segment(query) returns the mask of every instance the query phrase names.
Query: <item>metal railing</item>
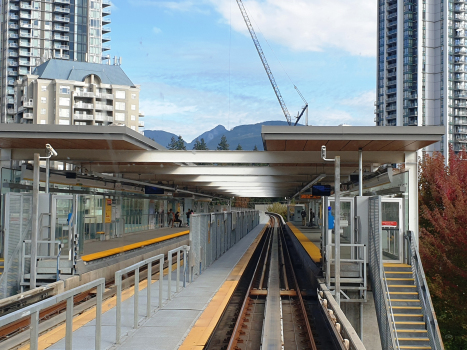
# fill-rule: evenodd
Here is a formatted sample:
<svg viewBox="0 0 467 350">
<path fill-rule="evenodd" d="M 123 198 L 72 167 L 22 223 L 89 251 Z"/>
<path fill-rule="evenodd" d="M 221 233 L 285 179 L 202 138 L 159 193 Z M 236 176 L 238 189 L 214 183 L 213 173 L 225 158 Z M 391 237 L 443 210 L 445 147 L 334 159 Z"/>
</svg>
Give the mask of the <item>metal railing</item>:
<svg viewBox="0 0 467 350">
<path fill-rule="evenodd" d="M 440 332 L 434 308 L 432 304 L 431 298 L 424 271 L 417 246 L 416 245 L 417 240 L 413 231 L 408 231 L 406 236 L 405 236 L 408 241 L 408 262 L 412 267 L 414 277 L 417 290 L 420 298 L 423 317 L 426 323 L 428 336 L 430 344 L 432 350 L 444 350 L 444 346 Z"/>
<path fill-rule="evenodd" d="M 66 323 L 65 350 L 72 350 L 73 324 L 73 316 L 74 296 L 97 287 L 97 291 L 95 337 L 95 350 L 101 350 L 101 331 L 102 299 L 105 286 L 105 279 L 101 278 L 70 290 L 42 301 L 36 303 L 16 311 L 10 314 L 0 317 L 0 328 L 17 321 L 26 316 L 30 316 L 30 350 L 38 350 L 39 328 L 39 315 L 40 311 L 55 305 L 66 300 Z"/>
<path fill-rule="evenodd" d="M 178 294 L 180 287 L 179 288 L 180 280 L 180 252 L 183 251 L 184 272 L 183 275 L 183 287 L 187 286 L 186 285 L 187 263 L 187 254 L 190 250 L 190 246 L 184 245 L 173 249 L 168 252 L 168 269 L 169 267 L 168 276 L 168 300 L 172 300 L 171 282 L 172 278 L 171 277 L 171 272 L 172 260 L 173 254 L 177 254 L 176 277 L 176 291 Z"/>
<path fill-rule="evenodd" d="M 117 286 L 116 301 L 116 343 L 119 344 L 121 339 L 121 325 L 122 281 L 122 275 L 135 271 L 134 290 L 134 329 L 138 328 L 139 292 L 139 277 L 140 267 L 147 265 L 147 294 L 146 317 L 149 318 L 151 313 L 151 287 L 152 265 L 153 261 L 159 261 L 159 270 L 160 275 L 159 282 L 159 302 L 158 307 L 160 308 L 162 305 L 163 279 L 164 254 L 160 254 L 142 261 L 120 270 L 115 273 L 115 285 Z"/>
<path fill-rule="evenodd" d="M 399 347 L 391 305 L 389 299 L 389 293 L 384 274 L 382 262 L 382 246 L 381 242 L 382 238 L 381 215 L 381 197 L 377 196 L 369 198 L 369 253 L 368 258 L 373 292 L 382 348 L 384 350 L 397 350 Z"/>
<path fill-rule="evenodd" d="M 21 281 L 24 282 L 25 276 L 29 271 L 27 271 L 27 267 L 29 267 L 33 264 L 37 264 L 37 260 L 42 259 L 56 259 L 57 263 L 56 274 L 57 272 L 56 280 L 59 281 L 60 265 L 61 246 L 62 247 L 61 241 L 37 241 L 37 253 L 45 250 L 41 249 L 41 245 L 47 246 L 46 250 L 48 255 L 37 255 L 35 262 L 31 261 L 31 254 L 26 254 L 27 251 L 32 251 L 30 246 L 29 250 L 25 247 L 32 244 L 32 240 L 24 240 L 22 248 L 22 261 L 20 269 L 21 273 Z M 29 264 L 27 263 L 26 259 L 29 259 Z M 58 247 L 55 250 L 55 245 Z M 54 255 L 56 251 L 58 254 Z"/>
</svg>

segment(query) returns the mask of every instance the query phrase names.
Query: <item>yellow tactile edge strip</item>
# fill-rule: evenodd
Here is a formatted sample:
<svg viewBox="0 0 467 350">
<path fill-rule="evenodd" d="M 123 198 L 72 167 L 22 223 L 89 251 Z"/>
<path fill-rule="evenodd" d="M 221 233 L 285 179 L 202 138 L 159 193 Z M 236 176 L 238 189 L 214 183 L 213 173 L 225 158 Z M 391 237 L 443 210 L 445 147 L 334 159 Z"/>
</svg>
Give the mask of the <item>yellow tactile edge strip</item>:
<svg viewBox="0 0 467 350">
<path fill-rule="evenodd" d="M 146 246 L 164 241 L 185 235 L 189 234 L 189 231 L 183 231 L 181 232 L 161 237 L 132 244 L 95 253 L 82 256 L 81 259 L 86 262 L 92 261 L 125 252 L 131 250 L 140 248 Z"/>
<path fill-rule="evenodd" d="M 321 262 L 322 258 L 321 252 L 319 248 L 304 235 L 299 229 L 295 227 L 292 223 L 288 222 L 287 224 L 298 240 L 314 262 L 317 263 Z"/>
<path fill-rule="evenodd" d="M 38 343 L 38 349 L 42 350 L 46 349 L 66 337 L 66 324 L 63 323 L 40 336 Z M 74 332 L 96 318 L 96 307 L 94 306 L 81 314 L 73 318 L 73 332 Z M 114 296 L 102 302 L 102 315 L 116 306 L 116 296 Z M 122 293 L 122 302 L 126 300 L 134 295 L 134 287 L 123 290 Z M 142 291 L 147 287 L 147 278 L 139 283 L 139 290 Z M 30 345 L 28 344 L 19 348 L 18 350 L 30 350 Z M 172 271 L 176 270 L 176 262 L 172 266 Z M 168 268 L 164 268 L 164 276 L 168 272 Z M 152 277 L 160 277 L 159 272 Z M 159 279 L 153 280 L 153 278 L 151 283 L 154 283 Z M 183 260 L 181 260 L 181 266 L 183 266 Z"/>
<path fill-rule="evenodd" d="M 236 265 L 223 284 L 216 293 L 194 325 L 178 350 L 199 350 L 204 348 L 218 322 L 240 279 L 249 262 L 251 257 L 257 246 L 268 225 L 265 225 L 261 232 Z"/>
</svg>

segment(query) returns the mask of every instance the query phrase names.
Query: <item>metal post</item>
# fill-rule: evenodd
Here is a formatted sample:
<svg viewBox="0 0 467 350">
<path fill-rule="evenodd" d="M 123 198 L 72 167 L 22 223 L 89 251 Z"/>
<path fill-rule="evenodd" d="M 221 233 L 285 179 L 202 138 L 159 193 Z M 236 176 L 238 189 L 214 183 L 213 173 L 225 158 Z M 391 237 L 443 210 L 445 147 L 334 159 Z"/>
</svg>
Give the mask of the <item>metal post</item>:
<svg viewBox="0 0 467 350">
<path fill-rule="evenodd" d="M 308 108 L 306 108 L 305 123 L 306 126 L 308 126 Z"/>
<path fill-rule="evenodd" d="M 117 286 L 116 305 L 116 343 L 118 344 L 120 343 L 121 333 L 121 299 L 122 289 L 121 280 L 121 276 L 118 276 L 115 281 Z"/>
<path fill-rule="evenodd" d="M 134 298 L 134 328 L 137 329 L 138 325 L 138 306 L 139 300 L 139 269 L 138 267 L 135 271 Z"/>
<path fill-rule="evenodd" d="M 66 313 L 66 331 L 65 344 L 65 348 L 66 350 L 70 350 L 72 349 L 72 345 L 73 323 L 73 304 L 74 300 L 73 295 L 71 297 L 67 298 Z"/>
<path fill-rule="evenodd" d="M 39 201 L 40 161 L 40 154 L 35 152 L 34 157 L 34 162 L 33 185 L 33 202 L 32 207 L 33 211 L 32 216 L 31 246 L 30 279 L 30 290 L 35 289 L 36 287 L 36 271 L 37 249 L 37 244 L 39 228 L 39 205 Z"/>
<path fill-rule="evenodd" d="M 180 277 L 180 250 L 178 250 L 177 253 L 177 260 L 176 277 L 176 291 L 178 294 L 180 287 L 179 288 Z"/>
<path fill-rule="evenodd" d="M 163 257 L 160 261 L 159 266 L 160 264 L 159 289 L 159 309 L 163 308 L 162 307 L 163 293 L 163 273 L 164 259 Z"/>
<path fill-rule="evenodd" d="M 336 301 L 340 307 L 340 253 L 340 202 L 340 156 L 336 156 L 335 159 L 335 222 L 334 226 L 335 232 L 335 291 Z"/>
<path fill-rule="evenodd" d="M 49 193 L 50 175 L 50 158 L 46 158 L 46 180 L 45 193 Z"/>
<path fill-rule="evenodd" d="M 168 300 L 171 300 L 172 293 L 171 292 L 171 282 L 172 264 L 172 253 L 170 250 L 168 253 Z"/>
<path fill-rule="evenodd" d="M 187 252 L 185 249 L 183 252 L 183 286 L 185 289 L 186 285 L 187 267 Z"/>
<path fill-rule="evenodd" d="M 104 289 L 104 284 L 99 284 L 97 287 L 97 291 L 96 312 L 96 320 L 95 341 L 95 348 L 96 350 L 100 350 L 101 346 L 101 337 L 102 315 L 102 301 Z"/>
<path fill-rule="evenodd" d="M 152 271 L 152 262 L 150 262 L 148 263 L 147 274 L 147 306 L 146 315 L 149 319 L 151 312 L 151 291 Z"/>
<path fill-rule="evenodd" d="M 359 152 L 359 196 L 362 196 L 363 188 L 363 164 L 362 149 L 360 148 L 358 152 Z"/>
<path fill-rule="evenodd" d="M 39 311 L 34 311 L 36 312 L 31 313 L 31 317 L 30 322 L 31 322 L 30 335 L 30 350 L 37 350 L 38 348 L 38 338 L 39 334 L 38 330 L 39 318 Z"/>
</svg>

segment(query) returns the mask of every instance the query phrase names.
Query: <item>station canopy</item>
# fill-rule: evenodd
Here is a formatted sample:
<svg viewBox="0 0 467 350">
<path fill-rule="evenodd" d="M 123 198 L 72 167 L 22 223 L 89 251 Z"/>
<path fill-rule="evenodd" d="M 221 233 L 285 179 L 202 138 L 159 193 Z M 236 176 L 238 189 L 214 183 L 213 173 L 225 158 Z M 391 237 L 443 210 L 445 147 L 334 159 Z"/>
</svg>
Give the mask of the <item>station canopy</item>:
<svg viewBox="0 0 467 350">
<path fill-rule="evenodd" d="M 171 151 L 138 133 L 125 127 L 113 126 L 83 126 L 17 125 L 3 125 L 0 134 L 0 148 L 11 149 L 11 159 L 31 161 L 35 152 L 45 156 L 45 143 L 51 144 L 59 154 L 51 160 L 72 163 L 78 166 L 82 174 L 110 181 L 140 185 L 151 185 L 208 196 L 223 197 L 290 197 L 314 181 L 324 184 L 332 184 L 334 180 L 334 163 L 321 160 L 321 146 L 326 145 L 328 158 L 341 156 L 341 181 L 345 182 L 353 174 L 358 175 L 359 149 L 363 152 L 365 174 L 383 164 L 400 164 L 405 162 L 407 155 L 441 140 L 445 128 L 435 126 L 417 127 L 335 126 L 331 127 L 311 126 L 262 126 L 262 136 L 265 151 L 219 151 L 215 150 L 201 151 Z"/>
</svg>

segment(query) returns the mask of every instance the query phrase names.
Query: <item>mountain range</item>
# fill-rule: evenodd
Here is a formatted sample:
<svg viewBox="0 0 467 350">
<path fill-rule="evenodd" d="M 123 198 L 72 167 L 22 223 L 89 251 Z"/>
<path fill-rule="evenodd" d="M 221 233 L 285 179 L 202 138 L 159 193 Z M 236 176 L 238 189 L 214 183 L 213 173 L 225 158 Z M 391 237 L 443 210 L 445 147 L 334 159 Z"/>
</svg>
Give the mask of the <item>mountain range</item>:
<svg viewBox="0 0 467 350">
<path fill-rule="evenodd" d="M 287 122 L 279 121 L 267 121 L 262 123 L 243 125 L 237 126 L 230 130 L 227 130 L 223 125 L 219 125 L 212 129 L 203 133 L 189 143 L 185 142 L 186 148 L 187 150 L 191 150 L 196 140 L 201 140 L 203 137 L 208 147 L 211 150 L 215 150 L 220 141 L 222 136 L 225 135 L 230 149 L 235 150 L 239 143 L 243 150 L 253 150 L 255 146 L 261 151 L 263 150 L 263 145 L 261 135 L 261 127 L 264 125 L 287 125 Z M 172 137 L 178 138 L 178 135 L 161 130 L 145 130 L 144 133 L 145 136 L 152 139 L 161 145 L 166 147 L 170 142 Z"/>
</svg>

